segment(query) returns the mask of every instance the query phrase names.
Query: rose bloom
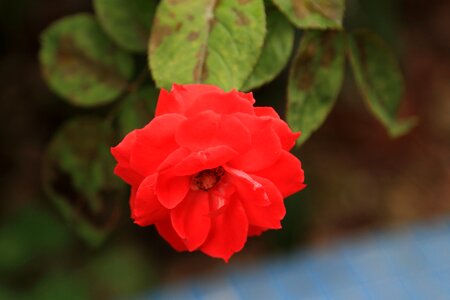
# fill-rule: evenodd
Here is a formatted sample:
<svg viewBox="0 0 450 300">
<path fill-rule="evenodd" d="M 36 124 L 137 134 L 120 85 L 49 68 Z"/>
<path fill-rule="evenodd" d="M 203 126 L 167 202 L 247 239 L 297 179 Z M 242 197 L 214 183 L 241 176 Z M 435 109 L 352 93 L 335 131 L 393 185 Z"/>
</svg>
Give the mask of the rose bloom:
<svg viewBox="0 0 450 300">
<path fill-rule="evenodd" d="M 173 85 L 172 91 L 161 90 L 153 120 L 143 128 L 132 131 L 111 151 L 118 163 L 114 172 L 131 186 L 130 206 L 132 219 L 140 226 L 155 225 L 158 232 L 177 251 L 192 251 L 199 250 L 210 256 L 227 260 L 235 253 L 242 249 L 248 237 L 258 235 L 269 229 L 281 229 L 281 221 L 285 215 L 284 198 L 304 188 L 304 174 L 299 160 L 289 152 L 300 134 L 292 132 L 288 126 L 271 107 L 253 107 L 255 102 L 252 93 L 242 93 L 237 91 L 225 92 L 213 85 L 193 84 L 189 85 Z"/>
</svg>

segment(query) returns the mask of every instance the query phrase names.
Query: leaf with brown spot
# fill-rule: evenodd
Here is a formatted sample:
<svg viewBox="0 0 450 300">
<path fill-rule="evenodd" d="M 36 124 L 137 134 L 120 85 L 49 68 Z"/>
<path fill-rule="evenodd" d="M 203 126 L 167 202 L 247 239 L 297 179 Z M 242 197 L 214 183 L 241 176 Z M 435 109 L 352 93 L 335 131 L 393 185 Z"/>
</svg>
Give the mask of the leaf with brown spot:
<svg viewBox="0 0 450 300">
<path fill-rule="evenodd" d="M 192 41 L 196 40 L 199 36 L 199 32 L 194 31 L 190 33 L 189 34 L 187 38 L 188 41 Z"/>
<path fill-rule="evenodd" d="M 273 3 L 288 17 L 291 22 L 299 28 L 308 29 L 338 29 L 342 28 L 342 23 L 345 7 L 345 0 L 272 0 Z"/>
<path fill-rule="evenodd" d="M 114 227 L 118 220 L 124 194 L 124 186 L 113 173 L 115 163 L 108 150 L 112 144 L 112 133 L 110 128 L 99 119 L 85 117 L 71 120 L 62 126 L 50 143 L 44 159 L 43 172 L 43 178 L 44 188 L 48 196 L 52 200 L 71 226 L 76 230 L 79 235 L 92 245 L 98 245 Z"/>
<path fill-rule="evenodd" d="M 174 30 L 175 32 L 175 27 L 163 25 L 160 22 L 158 17 L 155 17 L 153 27 L 154 28 L 151 37 L 151 39 L 149 47 L 150 51 L 153 51 L 153 49 L 157 49 L 165 38 L 167 36 L 171 35 Z"/>
<path fill-rule="evenodd" d="M 156 14 L 150 40 L 149 53 L 149 63 L 152 74 L 158 87 L 169 88 L 175 83 L 183 84 L 190 83 L 207 83 L 216 85 L 226 90 L 234 88 L 240 88 L 251 72 L 258 58 L 263 43 L 265 32 L 265 17 L 263 0 L 248 0 L 243 3 L 239 0 L 204 0 L 192 1 L 180 0 L 176 1 L 162 0 L 159 5 Z"/>
<path fill-rule="evenodd" d="M 148 40 L 153 19 L 157 4 L 155 0 L 94 0 L 93 2 L 95 11 L 99 19 L 101 25 L 109 36 L 121 47 L 129 51 L 138 52 L 144 52 L 147 48 Z"/>
<path fill-rule="evenodd" d="M 236 9 L 233 9 L 233 11 L 236 15 L 236 22 L 235 20 L 236 25 L 241 26 L 245 26 L 249 25 L 249 21 L 245 14 L 244 14 L 240 11 Z"/>
<path fill-rule="evenodd" d="M 353 32 L 350 36 L 348 42 L 351 64 L 356 82 L 364 98 L 366 103 L 372 112 L 384 125 L 392 137 L 396 137 L 407 133 L 417 122 L 416 118 L 412 117 L 405 120 L 399 121 L 396 118 L 402 97 L 404 86 L 404 82 L 401 70 L 395 55 L 391 49 L 386 45 L 382 39 L 373 33 L 363 30 Z"/>
<path fill-rule="evenodd" d="M 287 120 L 293 130 L 302 132 L 299 142 L 304 143 L 315 130 L 317 130 L 324 121 L 333 107 L 341 88 L 344 71 L 345 51 L 345 40 L 344 33 L 337 31 L 324 31 L 313 30 L 305 32 L 298 51 L 291 67 L 290 72 L 288 86 L 288 97 Z"/>
<path fill-rule="evenodd" d="M 85 106 L 95 106 L 111 102 L 125 89 L 127 82 L 133 74 L 134 66 L 132 57 L 115 46 L 104 33 L 94 17 L 88 14 L 79 14 L 64 18 L 54 23 L 44 31 L 41 37 L 41 47 L 39 55 L 41 64 L 46 81 L 55 92 L 74 105 Z"/>
</svg>

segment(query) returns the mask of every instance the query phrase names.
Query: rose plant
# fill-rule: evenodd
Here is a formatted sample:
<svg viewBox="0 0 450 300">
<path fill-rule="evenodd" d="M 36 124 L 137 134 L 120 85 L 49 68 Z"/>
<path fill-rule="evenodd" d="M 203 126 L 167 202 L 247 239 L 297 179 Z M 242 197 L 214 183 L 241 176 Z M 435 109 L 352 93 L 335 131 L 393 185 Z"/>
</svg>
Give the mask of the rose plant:
<svg viewBox="0 0 450 300">
<path fill-rule="evenodd" d="M 242 249 L 248 237 L 260 234 L 269 229 L 279 229 L 285 213 L 284 198 L 304 188 L 304 174 L 299 160 L 289 152 L 301 133 L 294 133 L 271 107 L 254 107 L 253 93 L 244 93 L 233 90 L 227 93 L 212 85 L 199 84 L 181 85 L 174 84 L 171 91 L 161 90 L 154 118 L 142 129 L 133 130 L 111 151 L 117 162 L 115 173 L 131 186 L 130 204 L 132 217 L 135 223 L 141 226 L 155 225 L 160 235 L 178 251 L 192 251 L 199 250 L 211 256 L 228 260 L 230 256 Z"/>
<path fill-rule="evenodd" d="M 415 117 L 398 118 L 404 81 L 395 53 L 381 37 L 367 29 L 352 29 L 361 23 L 352 19 L 360 8 L 343 0 L 305 1 L 272 0 L 186 1 L 158 0 L 92 0 L 93 13 L 76 13 L 54 21 L 42 32 L 39 58 L 44 80 L 57 96 L 71 105 L 92 110 L 74 110 L 69 114 L 73 117 L 60 127 L 49 144 L 44 162 L 44 190 L 73 229 L 90 245 L 100 245 L 116 227 L 122 211 L 124 184 L 113 174 L 114 160 L 109 154 L 108 148 L 129 133 L 112 151 L 118 162 L 116 173 L 132 186 L 131 214 L 136 223 L 143 226 L 154 224 L 162 235 L 177 249 L 192 251 L 197 249 L 214 256 L 227 258 L 242 247 L 248 237 L 269 229 L 279 228 L 285 211 L 281 199 L 302 188 L 303 175 L 298 160 L 288 152 L 295 143 L 298 148 L 321 127 L 337 103 L 344 81 L 351 71 L 367 107 L 393 137 L 402 136 L 414 127 Z M 252 94 L 243 94 L 235 90 L 260 93 L 278 101 L 267 102 L 274 107 L 284 106 L 287 126 L 271 108 L 254 108 Z M 156 99 L 162 89 L 155 119 L 144 128 L 132 131 L 145 125 L 154 114 Z M 345 22 L 345 11 L 353 11 Z M 190 85 L 176 85 L 168 92 L 173 83 Z"/>
</svg>

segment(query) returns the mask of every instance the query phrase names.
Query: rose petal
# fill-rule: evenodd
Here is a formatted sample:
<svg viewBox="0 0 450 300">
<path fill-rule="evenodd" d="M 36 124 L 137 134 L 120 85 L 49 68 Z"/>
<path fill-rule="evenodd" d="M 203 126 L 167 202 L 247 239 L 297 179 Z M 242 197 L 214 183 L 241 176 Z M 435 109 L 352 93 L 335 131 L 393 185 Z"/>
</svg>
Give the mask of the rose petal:
<svg viewBox="0 0 450 300">
<path fill-rule="evenodd" d="M 297 157 L 286 151 L 283 151 L 280 156 L 278 160 L 271 166 L 265 169 L 252 173 L 255 175 L 266 178 L 275 184 L 284 197 L 288 197 L 288 196 L 301 190 L 306 186 L 304 183 L 304 173 L 302 169 L 301 163 Z"/>
<path fill-rule="evenodd" d="M 262 116 L 269 117 L 277 119 L 280 119 L 280 117 L 276 111 L 271 107 L 254 107 L 254 111 L 256 115 L 262 117 Z"/>
<path fill-rule="evenodd" d="M 184 108 L 183 113 L 200 97 L 205 94 L 210 94 L 212 93 L 222 95 L 220 94 L 224 94 L 224 91 L 218 87 L 213 85 L 203 84 L 187 84 L 181 85 L 177 84 L 173 84 L 171 92 L 178 100 L 184 104 Z"/>
<path fill-rule="evenodd" d="M 177 176 L 193 175 L 203 170 L 216 168 L 224 164 L 235 156 L 236 156 L 237 152 L 226 146 L 216 146 L 203 150 L 205 151 L 192 152 L 184 148 L 179 148 L 169 155 L 163 163 L 159 166 L 158 170 L 159 172 L 168 171 Z"/>
<path fill-rule="evenodd" d="M 177 149 L 168 155 L 164 161 L 158 166 L 157 171 L 161 172 L 168 169 L 173 167 L 179 163 L 193 152 L 188 149 L 183 147 Z"/>
<path fill-rule="evenodd" d="M 183 240 L 188 250 L 193 251 L 203 244 L 206 239 L 210 229 L 211 219 L 209 216 L 209 201 L 208 193 L 203 191 L 192 191 L 187 195 L 186 199 L 171 211 L 171 218 L 172 224 L 176 232 Z"/>
<path fill-rule="evenodd" d="M 213 111 L 219 114 L 230 114 L 239 112 L 253 115 L 254 113 L 253 107 L 251 102 L 246 98 L 242 97 L 242 94 L 238 93 L 235 90 L 230 92 L 221 94 L 215 93 L 204 94 L 198 97 L 192 104 L 186 112 L 186 116 L 193 116 L 201 112 L 209 110 Z"/>
<path fill-rule="evenodd" d="M 182 111 L 182 105 L 172 93 L 170 93 L 164 89 L 161 89 L 159 95 L 158 100 L 155 111 L 155 117 L 158 116 L 165 114 L 172 113 L 181 113 Z"/>
<path fill-rule="evenodd" d="M 208 237 L 204 244 L 201 246 L 200 250 L 210 256 L 220 258 L 227 262 L 231 256 L 233 254 L 241 250 L 245 244 L 247 239 L 248 225 L 248 220 L 245 212 L 240 202 L 236 199 L 231 199 L 231 200 L 225 211 L 221 214 L 211 218 L 212 226 Z"/>
<path fill-rule="evenodd" d="M 223 212 L 230 200 L 232 195 L 236 190 L 234 186 L 230 182 L 227 174 L 226 173 L 217 186 L 209 191 L 209 195 L 210 215 L 215 216 Z"/>
<path fill-rule="evenodd" d="M 194 116 L 183 122 L 180 126 L 176 134 L 176 140 L 180 146 L 188 148 L 193 151 L 197 151 L 216 146 L 227 146 L 238 152 L 246 151 L 250 145 L 250 134 L 246 127 L 235 117 L 227 115 L 220 115 L 210 111 L 205 111 Z"/>
<path fill-rule="evenodd" d="M 270 205 L 264 206 L 258 205 L 254 200 L 257 195 L 252 196 L 252 193 L 246 189 L 242 189 L 242 187 L 237 187 L 240 200 L 247 214 L 249 224 L 260 227 L 274 229 L 278 229 L 282 227 L 280 222 L 284 217 L 286 212 L 282 196 L 274 184 L 268 180 L 264 178 L 253 176 L 254 180 L 262 184 L 267 195 L 270 200 Z"/>
<path fill-rule="evenodd" d="M 118 163 L 114 169 L 114 174 L 115 174 L 121 178 L 127 183 L 133 186 L 138 186 L 144 178 L 143 176 L 138 173 L 137 173 L 130 168 L 128 167 L 123 166 L 125 165 Z"/>
<path fill-rule="evenodd" d="M 255 104 L 255 98 L 254 100 L 253 94 L 252 92 L 246 93 L 238 91 L 234 89 L 230 92 L 232 93 L 236 93 L 239 97 L 246 99 L 253 107 L 254 102 Z"/>
<path fill-rule="evenodd" d="M 224 166 L 225 170 L 230 176 L 228 180 L 229 182 L 244 193 L 246 193 L 245 198 L 251 199 L 256 204 L 261 206 L 265 206 L 270 205 L 270 200 L 262 184 L 255 180 L 249 175 L 243 171 L 232 168 L 228 166 Z"/>
<path fill-rule="evenodd" d="M 176 174 L 181 176 L 184 175 L 191 175 L 206 169 L 212 169 L 220 166 L 224 164 L 230 160 L 237 155 L 237 152 L 231 148 L 227 146 L 216 146 L 200 151 L 191 153 L 175 166 L 172 171 Z"/>
<path fill-rule="evenodd" d="M 131 153 L 130 166 L 144 176 L 152 174 L 166 157 L 178 147 L 174 138 L 175 133 L 181 122 L 185 120 L 185 117 L 177 114 L 165 114 L 154 118 L 147 126 L 142 129 L 137 131 L 135 143 Z"/>
<path fill-rule="evenodd" d="M 110 149 L 112 154 L 118 163 L 123 163 L 127 165 L 128 165 L 132 148 L 133 147 L 136 140 L 136 136 L 137 130 L 133 130 L 125 136 L 123 140 L 116 146 Z"/>
<path fill-rule="evenodd" d="M 138 173 L 131 169 L 129 164 L 130 156 L 131 152 L 136 140 L 136 129 L 125 136 L 123 140 L 116 146 L 110 149 L 112 154 L 118 163 L 114 170 L 114 174 L 120 177 L 126 182 L 131 185 L 139 185 L 144 177 Z"/>
<path fill-rule="evenodd" d="M 130 214 L 132 219 L 134 220 L 134 213 L 133 215 L 136 198 L 136 195 L 138 187 L 136 186 L 131 186 L 130 196 L 129 200 L 130 208 Z"/>
<path fill-rule="evenodd" d="M 248 151 L 239 155 L 230 162 L 230 166 L 249 172 L 251 172 L 266 168 L 274 163 L 278 158 L 282 150 L 280 141 L 277 135 L 272 128 L 272 122 L 268 119 L 262 119 L 252 116 L 243 114 L 239 114 L 238 117 L 249 130 L 251 134 L 251 145 Z"/>
<path fill-rule="evenodd" d="M 272 127 L 278 136 L 280 140 L 283 149 L 288 151 L 292 149 L 295 144 L 296 140 L 299 138 L 300 134 L 299 132 L 292 132 L 287 123 L 281 119 L 277 113 L 273 108 L 269 107 L 255 107 L 255 114 L 260 117 L 264 118 L 268 118 L 272 120 L 273 125 Z"/>
<path fill-rule="evenodd" d="M 159 201 L 163 206 L 169 209 L 172 209 L 178 205 L 186 196 L 190 188 L 190 177 L 186 176 L 175 176 L 170 172 L 159 173 L 156 184 L 156 194 Z"/>
<path fill-rule="evenodd" d="M 155 225 L 158 232 L 172 247 L 178 251 L 186 251 L 187 249 L 182 239 L 178 236 L 173 227 L 170 218 L 165 219 L 165 220 L 157 222 Z"/>
<path fill-rule="evenodd" d="M 153 174 L 145 178 L 142 182 L 137 190 L 135 198 L 133 202 L 130 202 L 131 205 L 132 217 L 135 223 L 141 226 L 147 226 L 155 223 L 165 218 L 169 217 L 169 210 L 162 206 L 158 200 L 155 193 L 156 181 L 157 175 Z"/>
<path fill-rule="evenodd" d="M 292 132 L 287 123 L 280 119 L 272 119 L 273 124 L 273 128 L 279 138 L 281 143 L 282 149 L 289 151 L 294 147 L 297 140 L 300 136 L 300 132 Z"/>
<path fill-rule="evenodd" d="M 223 94 L 223 91 L 217 87 L 212 85 L 196 84 L 184 85 L 180 85 L 174 84 L 170 93 L 163 89 L 161 90 L 156 108 L 155 115 L 157 116 L 168 113 L 175 113 L 184 114 L 185 112 L 198 97 L 206 93 L 210 93 Z"/>
</svg>

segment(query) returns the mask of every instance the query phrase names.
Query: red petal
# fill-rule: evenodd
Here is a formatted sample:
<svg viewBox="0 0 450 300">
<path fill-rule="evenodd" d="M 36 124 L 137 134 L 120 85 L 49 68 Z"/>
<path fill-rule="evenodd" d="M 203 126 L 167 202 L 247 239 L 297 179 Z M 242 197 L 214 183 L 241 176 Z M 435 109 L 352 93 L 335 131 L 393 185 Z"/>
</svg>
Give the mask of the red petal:
<svg viewBox="0 0 450 300">
<path fill-rule="evenodd" d="M 226 146 L 217 146 L 208 148 L 202 151 L 192 152 L 186 148 L 180 148 L 171 153 L 158 168 L 158 171 L 163 171 L 168 170 L 173 174 L 179 176 L 192 175 L 206 169 L 212 169 L 222 165 L 237 155 L 237 152 Z"/>
<path fill-rule="evenodd" d="M 248 218 L 249 224 L 263 228 L 278 229 L 282 227 L 280 222 L 284 217 L 286 212 L 282 196 L 274 184 L 265 178 L 254 176 L 254 180 L 258 181 L 263 185 L 264 189 L 270 200 L 270 205 L 266 206 L 262 206 L 255 203 L 254 199 L 257 195 L 252 196 L 252 193 L 247 190 L 238 187 L 239 196 Z"/>
<path fill-rule="evenodd" d="M 231 199 L 229 204 L 222 214 L 211 218 L 212 224 L 209 236 L 205 242 L 201 247 L 200 250 L 210 256 L 223 259 L 227 262 L 232 255 L 242 249 L 247 239 L 248 227 L 248 220 L 245 212 L 240 202 L 236 199 Z"/>
<path fill-rule="evenodd" d="M 228 177 L 228 181 L 237 188 L 243 192 L 247 193 L 244 198 L 247 199 L 251 199 L 257 205 L 262 206 L 266 206 L 270 204 L 270 200 L 265 190 L 263 185 L 255 180 L 249 175 L 243 171 L 232 168 L 228 166 L 225 166 L 225 169 L 230 176 Z"/>
<path fill-rule="evenodd" d="M 254 113 L 252 103 L 235 91 L 231 91 L 233 92 L 219 94 L 217 93 L 211 93 L 202 95 L 197 98 L 186 112 L 186 116 L 193 116 L 201 112 L 209 110 L 213 111 L 219 114 L 245 113 L 253 115 Z"/>
<path fill-rule="evenodd" d="M 138 186 L 144 178 L 143 176 L 129 168 L 130 167 L 125 167 L 124 164 L 117 164 L 114 170 L 114 174 L 115 174 L 121 178 L 127 183 L 133 186 Z"/>
<path fill-rule="evenodd" d="M 251 135 L 251 146 L 248 151 L 238 156 L 230 162 L 230 165 L 237 169 L 240 169 L 249 172 L 251 172 L 266 168 L 273 164 L 278 158 L 282 150 L 279 138 L 272 128 L 272 123 L 270 119 L 265 119 L 243 114 L 239 114 L 239 119 L 249 128 Z"/>
<path fill-rule="evenodd" d="M 197 99 L 203 95 L 212 93 L 219 94 L 224 94 L 224 91 L 218 87 L 213 85 L 203 84 L 186 84 L 182 85 L 174 84 L 171 91 L 177 99 L 181 102 L 185 104 L 186 109 Z"/>
<path fill-rule="evenodd" d="M 125 136 L 123 140 L 116 146 L 115 147 L 111 147 L 111 152 L 114 157 L 115 157 L 116 161 L 120 163 L 124 163 L 128 164 L 130 157 L 131 151 L 133 147 L 136 140 L 136 136 L 137 130 L 133 130 Z"/>
<path fill-rule="evenodd" d="M 209 148 L 202 151 L 194 152 L 189 155 L 185 158 L 172 169 L 173 173 L 181 176 L 184 175 L 191 175 L 206 169 L 212 169 L 220 166 L 227 162 L 237 155 L 237 152 L 227 146 L 217 146 Z"/>
<path fill-rule="evenodd" d="M 159 201 L 165 208 L 171 209 L 177 206 L 186 196 L 190 188 L 190 177 L 186 176 L 173 176 L 173 174 L 169 172 L 165 172 L 158 175 L 156 186 L 156 194 Z"/>
<path fill-rule="evenodd" d="M 273 124 L 273 128 L 280 140 L 283 149 L 287 151 L 291 150 L 295 145 L 296 141 L 300 136 L 300 132 L 292 132 L 287 123 L 280 119 L 272 119 Z"/>
<path fill-rule="evenodd" d="M 156 227 L 158 232 L 175 250 L 180 251 L 186 251 L 187 249 L 181 238 L 179 237 L 173 228 L 170 218 L 168 218 L 155 224 Z"/>
<path fill-rule="evenodd" d="M 114 171 L 115 174 L 120 177 L 126 182 L 131 185 L 139 185 L 144 177 L 138 173 L 131 169 L 129 164 L 130 156 L 131 152 L 136 140 L 136 129 L 125 136 L 125 138 L 116 146 L 111 148 L 111 152 L 114 157 L 118 163 L 115 168 Z"/>
<path fill-rule="evenodd" d="M 264 116 L 273 118 L 277 119 L 281 119 L 280 118 L 277 112 L 271 107 L 254 107 L 254 111 L 257 117 L 258 116 Z"/>
<path fill-rule="evenodd" d="M 132 216 L 136 224 L 143 226 L 147 226 L 155 223 L 169 216 L 169 210 L 163 207 L 158 200 L 155 193 L 156 179 L 157 175 L 155 174 L 145 178 L 137 190 L 136 196 L 134 201 L 130 202 L 132 212 Z"/>
<path fill-rule="evenodd" d="M 152 174 L 166 157 L 178 147 L 174 138 L 175 132 L 178 128 L 181 122 L 185 120 L 185 117 L 177 114 L 165 114 L 154 118 L 147 126 L 142 129 L 137 131 L 136 141 L 132 150 L 130 163 L 131 167 L 140 173 L 145 176 Z"/>
<path fill-rule="evenodd" d="M 210 229 L 211 221 L 209 214 L 210 209 L 209 204 L 208 193 L 201 191 L 192 191 L 187 195 L 186 199 L 171 211 L 171 219 L 173 227 L 179 236 L 183 239 L 186 246 L 189 251 L 193 251 L 203 244 L 206 239 Z"/>
<path fill-rule="evenodd" d="M 236 190 L 234 186 L 230 183 L 227 175 L 225 175 L 217 186 L 211 190 L 209 192 L 210 216 L 217 215 L 223 212 L 230 200 L 232 195 Z"/>
<path fill-rule="evenodd" d="M 184 159 L 191 154 L 190 150 L 186 148 L 178 148 L 167 156 L 165 160 L 159 165 L 157 171 L 161 172 L 168 169 L 173 167 L 179 163 Z"/>
<path fill-rule="evenodd" d="M 175 96 L 164 89 L 161 89 L 160 92 L 157 103 L 155 111 L 155 116 L 158 116 L 169 113 L 180 113 L 183 111 L 182 107 L 182 103 L 179 102 Z"/>
<path fill-rule="evenodd" d="M 270 107 L 255 107 L 255 114 L 260 117 L 265 118 L 271 119 L 273 124 L 273 128 L 280 139 L 281 144 L 283 149 L 288 151 L 292 149 L 300 135 L 300 133 L 295 133 L 291 130 L 286 122 L 282 120 L 274 109 Z"/>
<path fill-rule="evenodd" d="M 292 194 L 301 190 L 305 187 L 304 180 L 304 173 L 302 169 L 301 163 L 297 157 L 286 151 L 283 151 L 278 160 L 271 166 L 267 168 L 254 173 L 257 176 L 266 178 L 275 184 L 284 197 L 286 197 Z"/>
<path fill-rule="evenodd" d="M 183 122 L 180 126 L 176 136 L 176 140 L 180 146 L 186 147 L 193 151 L 197 151 L 216 146 L 227 146 L 239 152 L 245 151 L 250 145 L 250 135 L 246 127 L 235 117 L 228 115 L 220 115 L 210 111 L 205 111 Z"/>
<path fill-rule="evenodd" d="M 255 98 L 254 100 L 253 94 L 252 92 L 246 93 L 241 92 L 234 89 L 229 93 L 234 93 L 240 97 L 245 99 L 253 105 L 255 102 Z"/>
<path fill-rule="evenodd" d="M 134 221 L 134 213 L 133 215 L 134 209 L 136 198 L 137 189 L 139 189 L 135 186 L 131 186 L 130 196 L 129 201 L 130 207 L 131 217 Z"/>
<path fill-rule="evenodd" d="M 212 85 L 200 84 L 194 84 L 180 85 L 174 84 L 170 93 L 163 89 L 161 90 L 156 109 L 155 115 L 157 116 L 168 113 L 175 113 L 184 114 L 185 112 L 192 104 L 198 97 L 206 93 L 212 93 L 223 94 L 223 91 L 217 87 Z"/>
</svg>

